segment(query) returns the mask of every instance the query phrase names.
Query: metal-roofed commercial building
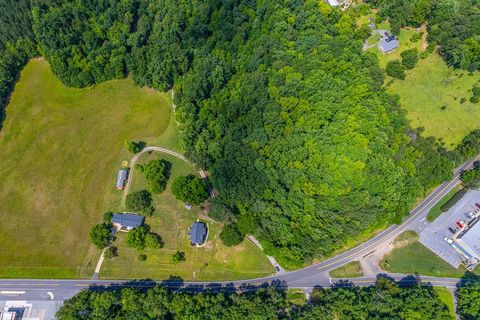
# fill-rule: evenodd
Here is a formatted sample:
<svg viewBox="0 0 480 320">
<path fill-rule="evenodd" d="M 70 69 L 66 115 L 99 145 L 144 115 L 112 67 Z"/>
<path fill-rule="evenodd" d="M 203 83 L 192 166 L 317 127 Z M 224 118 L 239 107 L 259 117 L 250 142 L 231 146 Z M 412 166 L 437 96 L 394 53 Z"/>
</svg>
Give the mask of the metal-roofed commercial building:
<svg viewBox="0 0 480 320">
<path fill-rule="evenodd" d="M 123 214 L 113 214 L 112 218 L 112 222 L 117 229 L 123 231 L 129 231 L 137 227 L 142 226 L 144 221 L 144 217 L 140 215 L 134 214 L 125 213 Z"/>
<path fill-rule="evenodd" d="M 198 221 L 194 223 L 193 223 L 191 227 L 190 226 L 189 234 L 191 245 L 199 246 L 199 247 L 203 246 L 206 242 L 208 235 L 208 230 L 207 226 L 204 222 L 200 222 Z"/>
<path fill-rule="evenodd" d="M 117 180 L 116 186 L 118 190 L 120 190 L 124 189 L 126 181 L 127 181 L 128 174 L 128 170 L 126 169 L 122 169 L 118 171 Z"/>
<path fill-rule="evenodd" d="M 467 230 L 459 235 L 455 240 L 453 244 L 457 245 L 462 252 L 459 252 L 467 259 L 466 264 L 468 269 L 473 269 L 480 261 L 480 219 L 477 218 L 469 225 Z"/>
</svg>

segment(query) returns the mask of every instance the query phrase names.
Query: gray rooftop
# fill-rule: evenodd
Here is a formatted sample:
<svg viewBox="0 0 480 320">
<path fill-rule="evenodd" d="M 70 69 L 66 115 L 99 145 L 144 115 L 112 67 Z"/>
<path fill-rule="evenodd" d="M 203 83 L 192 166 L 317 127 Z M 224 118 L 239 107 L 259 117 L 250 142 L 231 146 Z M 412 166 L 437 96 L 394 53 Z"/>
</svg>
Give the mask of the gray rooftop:
<svg viewBox="0 0 480 320">
<path fill-rule="evenodd" d="M 393 50 L 399 47 L 399 41 L 396 39 L 388 41 L 389 40 L 385 38 L 381 38 L 380 43 L 381 49 L 382 47 L 383 52 L 388 52 Z"/>
<path fill-rule="evenodd" d="M 459 237 L 460 241 L 459 242 L 463 244 L 466 249 L 478 259 L 480 259 L 480 220 L 477 220 L 464 234 Z"/>
<path fill-rule="evenodd" d="M 128 172 L 127 169 L 122 169 L 118 171 L 117 180 L 117 181 L 116 185 L 118 189 L 123 189 L 125 182 L 126 181 Z"/>
<path fill-rule="evenodd" d="M 195 222 L 191 227 L 189 232 L 190 240 L 192 244 L 202 244 L 205 242 L 205 238 L 207 234 L 207 228 L 204 222 Z"/>
<path fill-rule="evenodd" d="M 134 228 L 142 225 L 144 220 L 144 217 L 140 215 L 135 214 L 131 214 L 125 213 L 127 214 L 113 214 L 112 221 L 112 223 L 120 224 L 124 227 Z"/>
</svg>

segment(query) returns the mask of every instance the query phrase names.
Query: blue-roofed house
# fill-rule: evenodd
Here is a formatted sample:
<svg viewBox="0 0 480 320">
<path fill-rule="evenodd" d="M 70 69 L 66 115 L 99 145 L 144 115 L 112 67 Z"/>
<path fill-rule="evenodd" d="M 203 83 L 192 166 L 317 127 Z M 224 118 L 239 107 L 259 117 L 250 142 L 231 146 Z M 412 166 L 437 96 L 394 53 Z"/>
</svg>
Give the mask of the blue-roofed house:
<svg viewBox="0 0 480 320">
<path fill-rule="evenodd" d="M 142 226 L 144 221 L 144 217 L 140 215 L 136 214 L 133 214 L 126 213 L 122 214 L 113 214 L 112 219 L 112 223 L 118 230 L 123 231 L 129 231 L 137 227 Z"/>
<path fill-rule="evenodd" d="M 193 223 L 189 231 L 189 236 L 191 244 L 197 246 L 197 247 L 201 247 L 205 244 L 208 237 L 208 229 L 206 224 L 197 220 L 197 222 Z"/>
<path fill-rule="evenodd" d="M 122 169 L 118 171 L 117 180 L 116 186 L 118 190 L 120 190 L 124 189 L 126 181 L 127 181 L 128 174 L 128 170 L 126 169 Z"/>
</svg>

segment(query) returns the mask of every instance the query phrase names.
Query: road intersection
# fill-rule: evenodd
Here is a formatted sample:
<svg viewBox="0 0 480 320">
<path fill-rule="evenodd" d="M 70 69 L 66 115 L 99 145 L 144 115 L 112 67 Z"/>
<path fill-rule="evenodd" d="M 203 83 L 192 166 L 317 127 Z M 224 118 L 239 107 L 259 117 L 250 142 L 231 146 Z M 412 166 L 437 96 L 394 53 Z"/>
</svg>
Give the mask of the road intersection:
<svg viewBox="0 0 480 320">
<path fill-rule="evenodd" d="M 471 168 L 474 162 L 480 160 L 480 155 L 455 170 L 453 179 L 442 184 L 433 191 L 416 207 L 410 213 L 401 224 L 391 226 L 362 244 L 335 256 L 302 269 L 261 278 L 236 281 L 205 282 L 171 281 L 156 282 L 149 280 L 130 281 L 126 280 L 48 280 L 26 279 L 0 279 L 0 299 L 17 300 L 49 300 L 62 301 L 72 296 L 85 288 L 98 286 L 117 287 L 115 286 L 151 287 L 158 283 L 174 288 L 185 288 L 196 291 L 208 289 L 245 290 L 268 284 L 292 288 L 301 288 L 307 291 L 317 287 L 329 287 L 350 285 L 367 286 L 375 284 L 377 276 L 371 276 L 343 279 L 333 279 L 329 277 L 328 272 L 352 261 L 358 260 L 373 251 L 380 246 L 390 243 L 401 233 L 407 230 L 417 230 L 424 220 L 430 209 L 442 198 L 460 183 L 460 175 L 463 170 Z M 385 276 L 405 284 L 418 281 L 427 282 L 434 286 L 442 286 L 450 288 L 454 288 L 462 281 L 457 278 L 443 278 L 422 276 L 414 277 L 402 274 L 385 274 L 380 276 Z M 25 292 L 20 295 L 11 292 Z"/>
</svg>

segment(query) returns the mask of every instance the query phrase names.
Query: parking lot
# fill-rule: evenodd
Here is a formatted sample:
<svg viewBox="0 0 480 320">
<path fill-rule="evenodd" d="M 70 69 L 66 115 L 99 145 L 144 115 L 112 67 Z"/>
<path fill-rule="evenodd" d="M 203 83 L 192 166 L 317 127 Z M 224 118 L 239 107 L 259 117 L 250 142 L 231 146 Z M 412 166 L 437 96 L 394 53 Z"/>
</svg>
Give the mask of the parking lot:
<svg viewBox="0 0 480 320">
<path fill-rule="evenodd" d="M 424 228 L 420 233 L 420 242 L 439 256 L 455 268 L 458 268 L 462 262 L 461 256 L 444 240 L 444 237 L 452 238 L 453 235 L 449 228 L 456 230 L 458 229 L 456 222 L 461 220 L 469 222 L 467 221 L 471 218 L 464 214 L 469 211 L 474 212 L 479 210 L 475 205 L 475 203 L 480 203 L 480 191 L 476 190 L 469 190 L 458 203 L 449 210 L 441 215 L 432 223 L 426 223 Z"/>
</svg>

